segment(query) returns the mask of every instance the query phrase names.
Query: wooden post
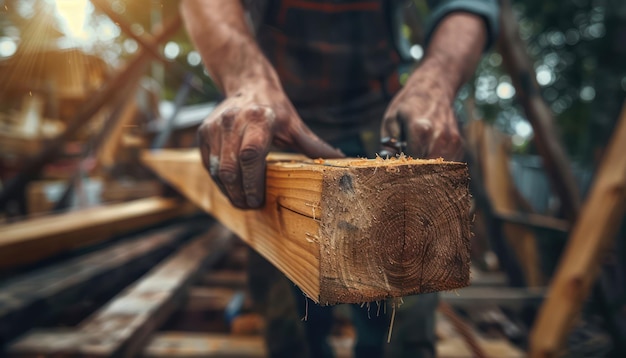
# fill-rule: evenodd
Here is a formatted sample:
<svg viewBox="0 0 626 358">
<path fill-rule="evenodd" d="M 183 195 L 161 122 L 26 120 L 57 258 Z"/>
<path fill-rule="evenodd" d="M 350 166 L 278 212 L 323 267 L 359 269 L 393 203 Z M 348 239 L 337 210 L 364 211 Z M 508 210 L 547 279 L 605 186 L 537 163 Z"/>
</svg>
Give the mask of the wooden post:
<svg viewBox="0 0 626 358">
<path fill-rule="evenodd" d="M 603 253 L 609 246 L 624 216 L 626 200 L 625 194 L 626 186 L 626 127 L 626 105 L 625 105 L 606 154 L 597 173 L 588 198 L 576 223 L 551 285 L 548 297 L 541 308 L 530 338 L 530 349 L 531 357 L 554 357 L 558 355 L 560 347 L 591 288 L 600 270 L 600 260 Z"/>
<path fill-rule="evenodd" d="M 310 160 L 298 155 L 284 161 L 275 161 L 270 155 L 267 171 L 266 204 L 261 210 L 241 210 L 234 208 L 213 182 L 204 168 L 198 150 L 186 151 L 164 150 L 144 153 L 143 161 L 191 200 L 215 216 L 284 273 L 314 301 L 323 304 L 369 302 L 390 297 L 399 297 L 419 293 L 446 290 L 466 286 L 469 281 L 470 202 L 466 164 L 439 160 L 381 159 Z"/>
<path fill-rule="evenodd" d="M 96 158 L 99 166 L 109 169 L 115 165 L 115 159 L 122 147 L 122 142 L 124 131 L 136 118 L 138 110 L 136 101 L 132 97 L 124 106 L 118 118 L 115 118 L 115 121 L 111 127 L 109 127 L 109 133 L 103 137 L 99 148 L 97 148 Z"/>
<path fill-rule="evenodd" d="M 509 158 L 506 139 L 502 133 L 498 133 L 493 127 L 486 125 L 481 121 L 475 121 L 471 124 L 479 127 L 479 131 L 482 135 L 482 140 L 480 144 L 481 156 L 481 163 L 485 188 L 493 206 L 496 217 L 498 212 L 507 211 L 517 211 L 520 207 L 521 194 L 518 192 L 509 168 Z M 528 286 L 543 286 L 543 278 L 540 270 L 539 257 L 533 230 L 522 225 L 506 222 L 501 225 L 509 246 L 515 254 L 524 274 L 525 281 Z"/>
<path fill-rule="evenodd" d="M 551 111 L 541 97 L 540 92 L 532 62 L 527 53 L 525 45 L 519 35 L 517 23 L 509 0 L 502 0 L 501 5 L 501 34 L 499 42 L 499 50 L 502 56 L 505 69 L 510 75 L 516 91 L 516 98 L 521 104 L 534 131 L 534 139 L 539 153 L 544 161 L 544 166 L 553 189 L 559 197 L 562 208 L 570 222 L 574 222 L 580 209 L 580 198 L 569 160 L 557 135 Z"/>
</svg>

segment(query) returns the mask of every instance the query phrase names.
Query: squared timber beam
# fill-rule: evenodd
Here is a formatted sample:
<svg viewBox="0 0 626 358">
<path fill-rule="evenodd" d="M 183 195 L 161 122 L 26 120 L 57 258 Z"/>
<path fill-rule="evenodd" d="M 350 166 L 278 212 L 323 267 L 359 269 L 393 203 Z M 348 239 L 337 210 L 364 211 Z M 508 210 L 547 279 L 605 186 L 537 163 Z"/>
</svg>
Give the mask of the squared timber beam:
<svg viewBox="0 0 626 358">
<path fill-rule="evenodd" d="M 214 216 L 278 268 L 317 303 L 324 304 L 369 302 L 394 297 L 459 288 L 469 284 L 470 212 L 469 178 L 466 164 L 439 160 L 417 160 L 409 158 L 370 159 L 311 160 L 301 156 L 279 154 L 269 155 L 266 176 L 266 203 L 260 210 L 241 210 L 233 207 L 206 173 L 197 150 L 163 150 L 144 153 L 142 161 L 192 201 Z"/>
</svg>

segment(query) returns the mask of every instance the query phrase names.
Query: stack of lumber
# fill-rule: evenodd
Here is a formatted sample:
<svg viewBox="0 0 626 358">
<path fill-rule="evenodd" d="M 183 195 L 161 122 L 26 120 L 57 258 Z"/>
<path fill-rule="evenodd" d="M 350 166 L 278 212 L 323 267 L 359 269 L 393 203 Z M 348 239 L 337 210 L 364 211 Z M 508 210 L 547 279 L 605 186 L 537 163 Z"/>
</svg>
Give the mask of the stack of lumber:
<svg viewBox="0 0 626 358">
<path fill-rule="evenodd" d="M 233 241 L 232 234 L 219 225 L 210 228 L 187 221 L 155 230 L 144 232 L 89 253 L 18 276 L 0 285 L 3 294 L 0 298 L 0 341 L 4 347 L 0 354 L 12 358 L 51 356 L 76 357 L 111 357 L 115 356 L 167 358 L 188 357 L 234 357 L 247 358 L 266 357 L 267 353 L 261 334 L 264 324 L 261 317 L 250 311 L 249 303 L 244 303 L 243 311 L 229 323 L 224 312 L 238 294 L 246 293 L 246 247 Z M 443 315 L 437 315 L 438 357 L 474 357 L 473 349 Z M 468 323 L 470 332 L 488 357 L 523 357 L 522 353 L 505 339 L 486 336 Z M 329 339 L 337 357 L 352 357 L 352 348 L 355 341 L 354 328 L 340 330 Z M 37 286 L 38 291 L 23 297 L 23 292 Z"/>
</svg>

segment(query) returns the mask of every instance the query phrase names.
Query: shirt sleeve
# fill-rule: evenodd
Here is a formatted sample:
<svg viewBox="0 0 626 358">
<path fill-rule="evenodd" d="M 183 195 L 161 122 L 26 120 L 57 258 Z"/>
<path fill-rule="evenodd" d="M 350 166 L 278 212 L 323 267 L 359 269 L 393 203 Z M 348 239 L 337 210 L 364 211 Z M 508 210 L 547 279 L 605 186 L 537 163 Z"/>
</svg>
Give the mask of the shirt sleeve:
<svg viewBox="0 0 626 358">
<path fill-rule="evenodd" d="M 497 38 L 499 29 L 499 24 L 500 8 L 498 0 L 427 0 L 431 13 L 427 24 L 425 42 L 428 44 L 433 33 L 440 21 L 448 15 L 454 12 L 465 12 L 474 14 L 480 16 L 485 22 L 487 30 L 487 42 L 485 51 L 491 47 Z"/>
</svg>

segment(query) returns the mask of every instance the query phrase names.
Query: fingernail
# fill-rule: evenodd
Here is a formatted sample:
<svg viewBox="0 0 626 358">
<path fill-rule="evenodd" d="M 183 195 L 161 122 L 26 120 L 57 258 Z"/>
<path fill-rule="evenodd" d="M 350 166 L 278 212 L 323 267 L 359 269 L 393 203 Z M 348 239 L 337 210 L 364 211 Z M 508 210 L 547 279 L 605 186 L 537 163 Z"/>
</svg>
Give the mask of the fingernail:
<svg viewBox="0 0 626 358">
<path fill-rule="evenodd" d="M 246 198 L 248 206 L 256 208 L 260 206 L 261 202 L 259 198 L 255 196 L 247 196 Z"/>
</svg>

